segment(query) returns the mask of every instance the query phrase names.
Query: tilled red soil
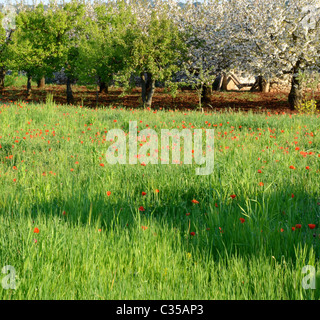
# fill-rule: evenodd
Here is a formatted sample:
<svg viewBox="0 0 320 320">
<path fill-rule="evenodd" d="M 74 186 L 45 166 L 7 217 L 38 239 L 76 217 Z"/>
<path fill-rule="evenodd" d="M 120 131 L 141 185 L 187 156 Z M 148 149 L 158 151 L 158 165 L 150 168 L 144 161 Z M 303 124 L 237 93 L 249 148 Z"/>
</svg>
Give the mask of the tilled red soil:
<svg viewBox="0 0 320 320">
<path fill-rule="evenodd" d="M 211 102 L 208 107 L 204 108 L 210 110 L 228 110 L 262 112 L 268 111 L 272 113 L 282 113 L 280 112 L 292 113 L 296 111 L 290 110 L 287 100 L 288 92 L 279 92 L 265 93 L 242 91 L 230 91 L 228 92 L 213 92 Z M 62 85 L 48 85 L 43 89 L 33 88 L 31 99 L 26 99 L 26 91 L 25 87 L 17 88 L 11 87 L 6 88 L 1 98 L 1 101 L 8 102 L 21 100 L 31 102 L 45 102 L 48 93 L 52 94 L 54 101 L 58 104 L 66 104 L 66 88 Z M 199 99 L 196 90 L 190 90 L 180 91 L 175 99 L 162 88 L 157 88 L 153 99 L 152 108 L 157 109 L 178 109 L 182 110 L 193 109 L 197 109 L 199 105 Z M 137 108 L 141 106 L 141 89 L 137 88 L 126 94 L 122 95 L 122 90 L 117 88 L 111 88 L 108 93 L 103 93 L 99 95 L 98 106 L 122 106 L 128 108 Z M 96 90 L 90 90 L 83 86 L 73 86 L 74 100 L 74 105 L 82 105 L 88 107 L 97 107 L 96 100 Z M 320 106 L 320 91 L 315 96 Z"/>
</svg>

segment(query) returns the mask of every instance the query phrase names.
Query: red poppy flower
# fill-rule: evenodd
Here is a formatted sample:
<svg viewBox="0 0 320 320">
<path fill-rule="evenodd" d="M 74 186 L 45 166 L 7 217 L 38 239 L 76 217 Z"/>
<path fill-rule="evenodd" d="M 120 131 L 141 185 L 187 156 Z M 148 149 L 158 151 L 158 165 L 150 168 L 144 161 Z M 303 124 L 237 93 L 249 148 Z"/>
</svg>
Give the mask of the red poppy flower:
<svg viewBox="0 0 320 320">
<path fill-rule="evenodd" d="M 234 194 L 230 195 L 231 198 L 233 199 L 237 196 Z"/>
<path fill-rule="evenodd" d="M 314 224 L 308 224 L 308 227 L 311 229 L 313 229 L 317 226 Z"/>
<path fill-rule="evenodd" d="M 198 204 L 199 202 L 197 200 L 194 199 L 190 201 L 193 203 Z"/>
<path fill-rule="evenodd" d="M 146 192 L 142 192 L 142 196 L 145 196 L 146 194 Z"/>
<path fill-rule="evenodd" d="M 295 168 L 292 164 L 289 168 L 294 170 Z"/>
<path fill-rule="evenodd" d="M 154 192 L 159 193 L 159 190 L 157 189 L 154 190 L 156 191 Z"/>
<path fill-rule="evenodd" d="M 241 223 L 244 223 L 245 221 L 245 219 L 243 218 L 241 218 L 239 219 Z"/>
<path fill-rule="evenodd" d="M 107 191 L 106 193 L 108 197 L 109 196 L 111 195 L 111 191 Z"/>
<path fill-rule="evenodd" d="M 34 233 L 39 233 L 39 229 L 37 227 L 35 228 L 34 229 Z"/>
<path fill-rule="evenodd" d="M 301 224 L 296 224 L 295 228 L 296 226 L 296 229 L 301 229 Z"/>
<path fill-rule="evenodd" d="M 190 234 L 191 236 L 195 236 L 195 232 L 191 232 Z"/>
<path fill-rule="evenodd" d="M 140 206 L 139 209 L 139 211 L 145 211 L 145 208 L 142 206 Z"/>
<path fill-rule="evenodd" d="M 186 213 L 186 216 L 189 216 L 190 214 L 191 213 Z"/>
</svg>

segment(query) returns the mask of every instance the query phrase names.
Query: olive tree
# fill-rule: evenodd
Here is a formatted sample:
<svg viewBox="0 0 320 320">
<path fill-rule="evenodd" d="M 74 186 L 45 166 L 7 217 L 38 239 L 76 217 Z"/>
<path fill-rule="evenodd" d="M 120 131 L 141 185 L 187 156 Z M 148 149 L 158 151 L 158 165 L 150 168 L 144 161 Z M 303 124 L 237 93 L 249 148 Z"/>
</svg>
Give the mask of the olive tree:
<svg viewBox="0 0 320 320">
<path fill-rule="evenodd" d="M 158 1 L 152 2 L 136 1 L 132 1 L 132 4 L 128 1 L 128 5 L 132 5 L 132 9 L 137 18 L 137 24 L 133 38 L 133 43 L 129 60 L 128 70 L 134 74 L 140 76 L 142 89 L 142 101 L 144 107 L 150 107 L 152 103 L 152 98 L 155 91 L 155 87 L 156 81 L 171 81 L 173 76 L 181 67 L 182 62 L 185 58 L 186 48 L 184 33 L 180 30 L 173 17 L 177 11 L 177 4 L 171 1 Z"/>
<path fill-rule="evenodd" d="M 126 6 L 124 1 L 117 1 L 119 2 L 97 3 L 93 5 L 87 3 L 86 13 L 90 18 L 87 22 L 87 27 L 81 38 L 79 49 L 79 56 L 77 62 L 78 67 L 77 72 L 79 78 L 86 83 L 95 83 L 100 87 L 97 91 L 97 99 L 100 92 L 107 92 L 109 83 L 119 74 L 128 69 L 129 61 L 132 50 L 132 44 L 136 28 L 136 19 L 130 8 Z"/>
</svg>

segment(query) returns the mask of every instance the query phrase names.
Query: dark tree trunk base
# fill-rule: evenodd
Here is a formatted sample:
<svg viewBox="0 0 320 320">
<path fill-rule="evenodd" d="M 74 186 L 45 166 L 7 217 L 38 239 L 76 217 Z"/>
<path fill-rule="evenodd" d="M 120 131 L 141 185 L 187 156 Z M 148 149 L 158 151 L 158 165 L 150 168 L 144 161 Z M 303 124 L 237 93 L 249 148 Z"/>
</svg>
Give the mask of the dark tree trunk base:
<svg viewBox="0 0 320 320">
<path fill-rule="evenodd" d="M 300 82 L 298 73 L 299 71 L 299 62 L 298 60 L 297 64 L 294 69 L 291 84 L 291 90 L 288 97 L 288 100 L 291 110 L 293 110 L 297 109 L 300 105 L 302 101 L 303 97 L 303 92 L 302 87 Z"/>
<path fill-rule="evenodd" d="M 27 77 L 27 87 L 26 94 L 26 98 L 29 99 L 31 98 L 31 88 L 32 90 L 31 83 L 32 78 L 29 74 Z"/>
<path fill-rule="evenodd" d="M 155 89 L 155 80 L 152 78 L 152 74 L 150 73 L 141 73 L 142 91 L 142 95 L 143 107 L 146 108 L 150 108 L 152 104 L 152 100 Z"/>
<path fill-rule="evenodd" d="M 291 90 L 288 97 L 288 101 L 290 106 L 290 109 L 293 110 L 297 109 L 300 105 L 302 101 L 303 97 L 301 90 L 300 90 L 296 88 L 291 88 Z"/>
<path fill-rule="evenodd" d="M 101 82 L 100 84 L 99 93 L 108 93 L 108 87 L 106 83 L 105 82 Z"/>
<path fill-rule="evenodd" d="M 0 71 L 0 93 L 3 94 L 5 85 L 5 77 L 6 73 L 4 69 L 5 68 L 1 68 Z"/>
<path fill-rule="evenodd" d="M 66 92 L 67 96 L 67 102 L 68 104 L 72 104 L 74 103 L 74 99 L 72 89 L 71 81 L 69 77 L 67 77 L 67 88 Z"/>
<path fill-rule="evenodd" d="M 206 106 L 211 103 L 212 91 L 212 85 L 207 84 L 206 86 L 206 83 L 203 87 L 201 94 L 201 104 L 205 106 Z"/>
</svg>

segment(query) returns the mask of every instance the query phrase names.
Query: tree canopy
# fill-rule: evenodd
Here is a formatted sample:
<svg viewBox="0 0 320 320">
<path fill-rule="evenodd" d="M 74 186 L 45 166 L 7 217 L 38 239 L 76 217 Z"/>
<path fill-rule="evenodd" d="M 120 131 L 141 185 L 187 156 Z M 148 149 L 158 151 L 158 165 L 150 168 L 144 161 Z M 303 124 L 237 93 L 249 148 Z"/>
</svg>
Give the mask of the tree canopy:
<svg viewBox="0 0 320 320">
<path fill-rule="evenodd" d="M 283 2 L 275 0 L 206 0 L 200 3 L 188 1 L 182 4 L 172 0 L 157 0 L 153 1 L 139 0 L 98 1 L 74 0 L 68 2 L 53 0 L 45 4 L 26 5 L 22 2 L 16 6 L 15 28 L 6 23 L 6 10 L 0 16 L 0 70 L 12 70 L 24 71 L 32 77 L 50 76 L 56 71 L 64 70 L 67 80 L 67 88 L 68 102 L 72 103 L 72 85 L 76 80 L 86 83 L 99 85 L 101 90 L 107 87 L 111 81 L 117 81 L 127 86 L 132 75 L 140 77 L 142 89 L 142 101 L 144 106 L 151 106 L 156 80 L 166 85 L 179 84 L 176 80 L 178 74 L 186 82 L 200 89 L 203 98 L 209 93 L 213 82 L 218 74 L 224 74 L 235 69 L 244 71 L 248 74 L 260 75 L 268 79 L 286 74 L 292 76 L 292 89 L 288 99 L 293 109 L 301 98 L 301 90 L 298 76 L 299 72 L 318 71 L 320 66 L 320 0 L 290 0 Z"/>
</svg>

